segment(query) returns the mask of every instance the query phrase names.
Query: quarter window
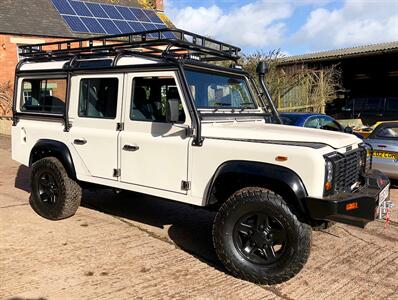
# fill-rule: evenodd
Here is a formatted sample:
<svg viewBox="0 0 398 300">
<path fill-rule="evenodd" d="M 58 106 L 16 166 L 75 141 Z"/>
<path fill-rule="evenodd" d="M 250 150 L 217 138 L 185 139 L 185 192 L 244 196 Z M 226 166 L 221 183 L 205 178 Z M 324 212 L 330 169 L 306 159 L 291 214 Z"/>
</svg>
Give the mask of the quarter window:
<svg viewBox="0 0 398 300">
<path fill-rule="evenodd" d="M 80 83 L 79 108 L 78 113 L 79 117 L 104 118 L 114 119 L 116 116 L 118 92 L 118 78 L 91 78 L 89 79 L 82 79 Z"/>
<path fill-rule="evenodd" d="M 66 88 L 66 79 L 23 79 L 22 84 L 21 111 L 25 112 L 29 112 L 52 113 L 59 114 L 63 113 L 65 108 Z"/>
</svg>

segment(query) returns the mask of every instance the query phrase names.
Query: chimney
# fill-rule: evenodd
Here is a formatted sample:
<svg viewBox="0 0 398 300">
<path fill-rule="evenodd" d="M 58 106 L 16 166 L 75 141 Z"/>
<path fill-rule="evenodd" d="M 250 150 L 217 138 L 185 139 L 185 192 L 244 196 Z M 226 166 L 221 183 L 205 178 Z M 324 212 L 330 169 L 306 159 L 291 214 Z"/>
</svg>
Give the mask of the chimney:
<svg viewBox="0 0 398 300">
<path fill-rule="evenodd" d="M 154 0 L 155 4 L 154 2 L 155 6 L 154 4 L 155 7 L 155 10 L 163 12 L 164 10 L 164 0 Z"/>
</svg>

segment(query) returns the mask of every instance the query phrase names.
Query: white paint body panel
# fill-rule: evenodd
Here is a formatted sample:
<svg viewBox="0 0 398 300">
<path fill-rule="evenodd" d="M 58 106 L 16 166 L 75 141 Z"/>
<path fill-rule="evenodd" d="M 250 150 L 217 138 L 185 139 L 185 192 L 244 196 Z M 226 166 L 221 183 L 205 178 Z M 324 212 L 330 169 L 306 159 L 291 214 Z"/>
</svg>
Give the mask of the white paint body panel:
<svg viewBox="0 0 398 300">
<path fill-rule="evenodd" d="M 175 73 L 168 71 L 152 73 L 133 73 L 119 74 L 72 76 L 69 112 L 70 122 L 72 126 L 69 132 L 65 132 L 61 121 L 54 121 L 22 118 L 12 129 L 12 158 L 25 165 L 29 165 L 30 152 L 39 139 L 51 139 L 62 142 L 66 145 L 71 153 L 78 180 L 140 192 L 196 205 L 205 205 L 206 195 L 213 176 L 220 165 L 227 161 L 236 160 L 261 162 L 283 166 L 295 172 L 302 180 L 309 196 L 322 198 L 325 170 L 324 154 L 335 151 L 345 152 L 347 146 L 357 147 L 361 140 L 352 135 L 321 130 L 269 124 L 256 120 L 240 122 L 202 122 L 202 135 L 206 137 L 202 147 L 192 146 L 192 138 L 186 135 L 186 127 L 192 124 Z M 173 76 L 177 82 L 186 116 L 185 124 L 177 125 L 129 120 L 131 100 L 132 80 L 136 76 Z M 79 118 L 78 113 L 79 86 L 81 78 L 118 77 L 119 83 L 117 115 L 115 119 Z M 309 147 L 272 143 L 272 141 L 302 142 L 323 143 L 328 145 L 317 149 Z M 126 57 L 119 60 L 118 65 L 154 63 L 154 60 Z M 56 62 L 57 66 L 44 63 L 26 64 L 25 68 L 31 70 L 60 67 L 66 62 Z M 126 143 L 139 146 L 139 151 L 129 152 L 121 150 Z M 187 191 L 181 189 L 182 180 L 191 182 L 191 189 Z M 86 145 L 76 145 L 72 142 L 76 139 L 87 139 Z M 113 177 L 113 171 L 116 167 L 121 169 L 121 177 Z M 124 122 L 124 131 L 116 131 L 117 122 Z M 288 156 L 287 161 L 281 162 L 275 160 L 276 156 Z M 21 78 L 18 84 L 18 97 L 20 97 Z"/>
</svg>

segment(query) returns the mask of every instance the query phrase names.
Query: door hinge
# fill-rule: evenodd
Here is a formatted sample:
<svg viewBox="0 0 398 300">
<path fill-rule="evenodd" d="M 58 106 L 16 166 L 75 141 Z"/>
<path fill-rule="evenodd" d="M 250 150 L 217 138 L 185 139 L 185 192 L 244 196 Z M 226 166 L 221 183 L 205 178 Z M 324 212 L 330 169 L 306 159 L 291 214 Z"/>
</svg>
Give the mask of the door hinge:
<svg viewBox="0 0 398 300">
<path fill-rule="evenodd" d="M 116 128 L 117 126 L 116 130 L 119 131 L 123 131 L 124 129 L 124 123 L 118 122 Z"/>
<path fill-rule="evenodd" d="M 181 189 L 187 191 L 191 189 L 191 182 L 189 181 L 182 181 L 181 184 Z"/>
<path fill-rule="evenodd" d="M 120 177 L 121 175 L 121 169 L 113 169 L 113 177 Z"/>
</svg>

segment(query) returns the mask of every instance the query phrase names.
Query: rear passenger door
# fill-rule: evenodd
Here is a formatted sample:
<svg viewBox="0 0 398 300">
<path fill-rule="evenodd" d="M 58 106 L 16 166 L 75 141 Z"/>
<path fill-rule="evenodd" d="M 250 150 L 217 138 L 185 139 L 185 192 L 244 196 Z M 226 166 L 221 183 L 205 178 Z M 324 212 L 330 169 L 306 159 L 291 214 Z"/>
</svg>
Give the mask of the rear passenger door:
<svg viewBox="0 0 398 300">
<path fill-rule="evenodd" d="M 123 74 L 105 74 L 103 75 L 81 75 L 72 77 L 71 82 L 71 98 L 69 110 L 69 116 L 71 124 L 70 133 L 70 144 L 76 151 L 82 163 L 86 166 L 87 174 L 80 174 L 80 178 L 84 175 L 116 180 L 114 169 L 118 169 L 118 132 L 117 127 L 121 120 L 121 114 L 123 90 Z"/>
<path fill-rule="evenodd" d="M 120 135 L 121 181 L 127 183 L 155 189 L 184 194 L 188 193 L 182 185 L 182 181 L 188 181 L 188 149 L 191 138 L 187 134 L 187 128 L 190 124 L 190 119 L 181 92 L 175 72 L 171 71 L 162 71 L 162 72 L 130 74 L 126 75 L 125 89 L 124 128 Z M 166 117 L 167 103 L 169 99 L 179 100 L 179 121 L 174 123 L 169 122 Z"/>
</svg>

